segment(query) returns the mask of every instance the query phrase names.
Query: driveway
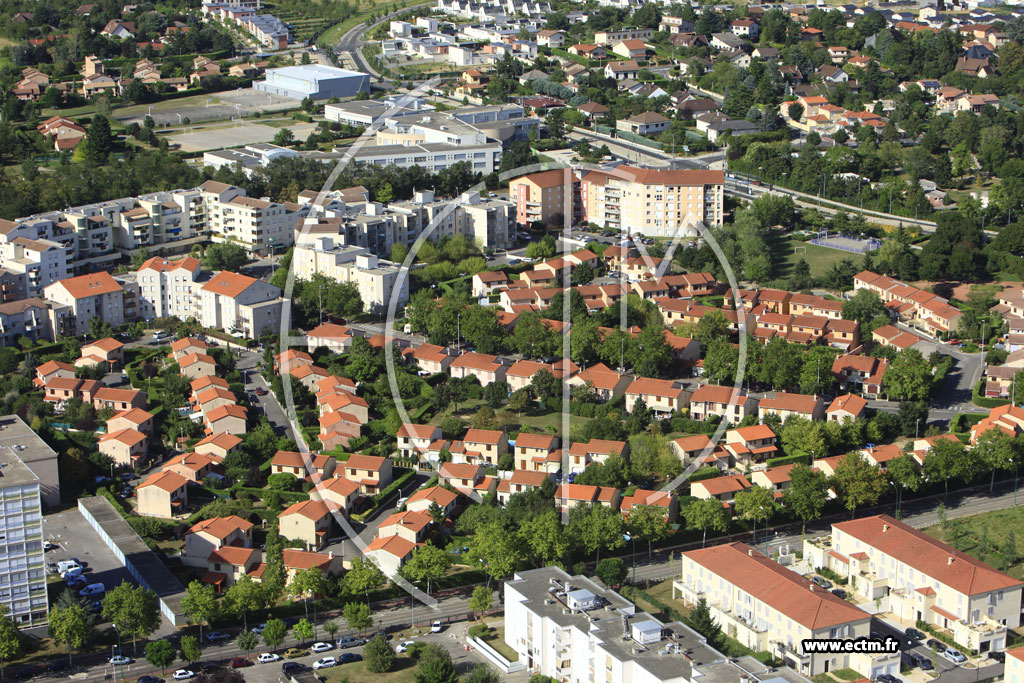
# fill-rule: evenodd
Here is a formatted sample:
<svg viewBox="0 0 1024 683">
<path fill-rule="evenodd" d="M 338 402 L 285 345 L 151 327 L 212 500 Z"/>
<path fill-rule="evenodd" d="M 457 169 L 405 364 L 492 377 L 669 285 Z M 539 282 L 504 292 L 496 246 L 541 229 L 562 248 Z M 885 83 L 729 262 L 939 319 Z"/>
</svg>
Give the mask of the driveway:
<svg viewBox="0 0 1024 683">
<path fill-rule="evenodd" d="M 284 409 L 274 395 L 269 384 L 260 373 L 262 362 L 262 354 L 256 351 L 242 350 L 236 362 L 236 367 L 243 376 L 245 390 L 248 395 L 267 417 L 276 434 L 298 441 L 296 435 Z M 264 395 L 256 396 L 252 391 L 258 388 L 265 391 Z"/>
</svg>

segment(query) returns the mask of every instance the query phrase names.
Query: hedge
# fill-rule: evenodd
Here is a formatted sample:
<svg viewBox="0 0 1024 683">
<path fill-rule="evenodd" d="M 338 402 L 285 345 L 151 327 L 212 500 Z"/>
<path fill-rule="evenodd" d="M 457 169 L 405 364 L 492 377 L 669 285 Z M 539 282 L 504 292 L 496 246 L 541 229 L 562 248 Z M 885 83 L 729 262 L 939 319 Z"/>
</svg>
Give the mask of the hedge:
<svg viewBox="0 0 1024 683">
<path fill-rule="evenodd" d="M 784 456 L 768 459 L 766 463 L 769 468 L 777 467 L 792 464 L 809 464 L 810 459 L 808 455 L 804 454 L 798 454 L 794 455 Z"/>
<path fill-rule="evenodd" d="M 999 399 L 984 397 L 982 393 L 986 380 L 982 378 L 973 390 L 972 402 L 977 406 L 990 409 L 1009 404 L 1011 402 L 1006 399 Z"/>
<path fill-rule="evenodd" d="M 300 492 L 279 491 L 282 500 L 292 503 L 305 501 L 310 499 L 308 493 Z M 235 485 L 230 490 L 234 492 L 244 492 L 249 493 L 261 499 L 267 494 L 268 489 Z"/>
<path fill-rule="evenodd" d="M 389 497 L 393 493 L 416 476 L 415 470 L 406 470 L 400 477 L 396 478 L 387 486 L 375 495 L 372 499 L 375 507 Z"/>
<path fill-rule="evenodd" d="M 722 473 L 718 468 L 712 467 L 702 467 L 691 474 L 688 478 L 689 483 L 720 477 Z"/>
</svg>

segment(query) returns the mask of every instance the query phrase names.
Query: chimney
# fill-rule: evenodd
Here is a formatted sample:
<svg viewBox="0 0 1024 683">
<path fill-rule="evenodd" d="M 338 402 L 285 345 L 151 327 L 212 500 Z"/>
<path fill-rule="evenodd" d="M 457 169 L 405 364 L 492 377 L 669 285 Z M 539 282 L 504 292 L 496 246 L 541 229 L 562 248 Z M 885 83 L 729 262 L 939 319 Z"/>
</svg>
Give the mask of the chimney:
<svg viewBox="0 0 1024 683">
<path fill-rule="evenodd" d="M 954 558 L 953 556 L 949 556 L 947 560 L 947 564 L 948 566 L 953 564 L 954 560 Z"/>
<path fill-rule="evenodd" d="M 748 549 L 748 556 L 753 557 L 755 552 L 753 548 L 749 548 L 751 549 Z"/>
<path fill-rule="evenodd" d="M 814 592 L 816 589 L 816 584 L 812 583 L 810 583 L 809 588 L 811 592 Z"/>
<path fill-rule="evenodd" d="M 328 556 L 329 554 L 329 559 L 333 559 L 334 554 L 333 551 L 329 551 Z"/>
<path fill-rule="evenodd" d="M 882 533 L 887 532 L 889 525 L 887 524 L 883 524 Z"/>
</svg>

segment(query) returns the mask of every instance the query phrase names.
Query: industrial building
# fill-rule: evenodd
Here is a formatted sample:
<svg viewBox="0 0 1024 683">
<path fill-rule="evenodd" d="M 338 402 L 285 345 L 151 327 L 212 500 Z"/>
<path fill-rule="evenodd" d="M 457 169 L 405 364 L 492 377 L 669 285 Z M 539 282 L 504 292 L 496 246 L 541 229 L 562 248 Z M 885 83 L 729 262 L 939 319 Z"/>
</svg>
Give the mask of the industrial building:
<svg viewBox="0 0 1024 683">
<path fill-rule="evenodd" d="M 308 64 L 266 70 L 266 80 L 253 84 L 256 90 L 301 100 L 308 97 L 314 100 L 322 100 L 334 97 L 342 98 L 355 96 L 361 92 L 369 92 L 369 76 L 363 73 L 317 64 Z"/>
</svg>

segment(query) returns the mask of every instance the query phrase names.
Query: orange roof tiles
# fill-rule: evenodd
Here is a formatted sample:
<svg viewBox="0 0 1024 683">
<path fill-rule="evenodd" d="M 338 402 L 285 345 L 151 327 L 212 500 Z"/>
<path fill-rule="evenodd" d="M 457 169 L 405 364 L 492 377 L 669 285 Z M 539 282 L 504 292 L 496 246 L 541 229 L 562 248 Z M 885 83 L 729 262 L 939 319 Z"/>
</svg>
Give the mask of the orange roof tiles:
<svg viewBox="0 0 1024 683">
<path fill-rule="evenodd" d="M 203 291 L 213 292 L 233 299 L 238 296 L 257 281 L 256 279 L 246 276 L 226 271 L 220 271 L 211 278 L 202 288 Z"/>
</svg>

